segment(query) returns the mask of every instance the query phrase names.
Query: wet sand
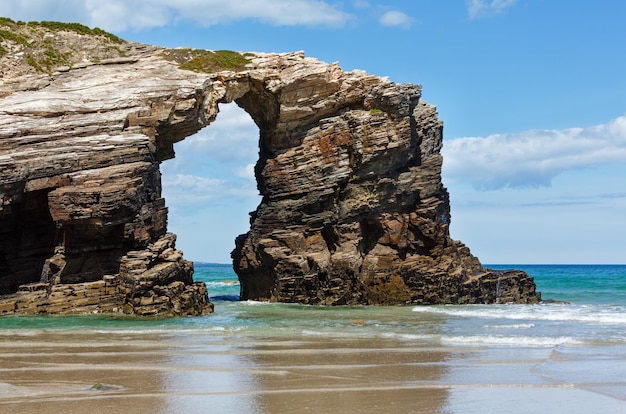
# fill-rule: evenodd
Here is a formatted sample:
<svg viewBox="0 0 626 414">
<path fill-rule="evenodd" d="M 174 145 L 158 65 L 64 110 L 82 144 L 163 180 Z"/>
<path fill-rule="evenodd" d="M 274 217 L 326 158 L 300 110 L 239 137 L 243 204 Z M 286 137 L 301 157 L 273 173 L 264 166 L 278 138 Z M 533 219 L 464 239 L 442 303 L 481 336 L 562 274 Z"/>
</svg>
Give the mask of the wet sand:
<svg viewBox="0 0 626 414">
<path fill-rule="evenodd" d="M 285 413 L 300 412 L 323 413 L 517 413 L 540 412 L 565 413 L 620 413 L 626 411 L 626 380 L 623 376 L 623 352 L 616 352 L 613 360 L 605 355 L 594 361 L 593 350 L 577 349 L 490 347 L 443 347 L 422 345 L 393 339 L 342 339 L 317 336 L 293 338 L 260 335 L 252 337 L 203 331 L 163 333 L 116 331 L 54 331 L 38 330 L 0 334 L 0 413 L 151 413 Z"/>
</svg>

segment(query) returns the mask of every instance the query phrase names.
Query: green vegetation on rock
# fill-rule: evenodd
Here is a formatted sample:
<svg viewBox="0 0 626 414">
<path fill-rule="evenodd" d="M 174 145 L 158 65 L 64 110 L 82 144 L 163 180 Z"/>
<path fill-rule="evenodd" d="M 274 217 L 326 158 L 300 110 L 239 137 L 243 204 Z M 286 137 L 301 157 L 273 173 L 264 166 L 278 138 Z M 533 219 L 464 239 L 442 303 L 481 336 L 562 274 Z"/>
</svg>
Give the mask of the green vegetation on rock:
<svg viewBox="0 0 626 414">
<path fill-rule="evenodd" d="M 211 73 L 223 70 L 229 70 L 236 71 L 245 69 L 245 65 L 251 62 L 248 58 L 251 54 L 242 54 L 238 52 L 223 50 L 214 51 L 190 49 L 169 49 L 163 52 L 163 56 L 168 60 L 177 62 L 180 68 L 197 72 Z"/>
<path fill-rule="evenodd" d="M 0 26 L 8 26 L 14 24 L 16 24 L 12 19 L 4 17 L 0 17 Z"/>
<path fill-rule="evenodd" d="M 105 31 L 97 27 L 92 29 L 87 26 L 77 23 L 70 23 L 47 21 L 42 21 L 40 22 L 29 22 L 28 24 L 32 26 L 38 26 L 46 28 L 52 31 L 58 31 L 63 30 L 68 31 L 72 31 L 76 33 L 87 35 L 96 35 L 103 36 L 107 38 L 116 43 L 123 43 L 124 40 L 113 34 Z"/>
<path fill-rule="evenodd" d="M 43 53 L 43 57 L 40 62 L 42 64 L 45 66 L 48 72 L 50 71 L 52 67 L 62 65 L 70 65 L 70 53 L 62 53 L 56 50 L 51 42 L 44 40 L 44 44 L 47 46 Z"/>
<path fill-rule="evenodd" d="M 21 21 L 16 22 L 9 18 L 0 17 L 0 58 L 10 53 L 17 54 L 22 53 L 22 61 L 36 71 L 51 73 L 57 68 L 63 66 L 71 67 L 74 63 L 84 61 L 85 57 L 94 62 L 107 58 L 124 56 L 124 51 L 118 46 L 126 41 L 99 28 L 90 28 L 78 23 L 53 22 L 51 21 L 31 22 L 26 23 Z M 86 40 L 82 36 L 90 37 L 94 40 L 88 40 L 94 45 L 89 50 L 89 54 L 85 56 L 84 44 Z M 60 32 L 73 33 L 73 35 L 61 34 Z"/>
<path fill-rule="evenodd" d="M 32 55 L 28 54 L 26 57 L 27 63 L 39 72 L 43 72 L 44 71 L 42 67 L 40 66 L 38 62 Z"/>
<path fill-rule="evenodd" d="M 28 39 L 25 37 L 16 33 L 9 31 L 0 29 L 0 40 L 6 40 L 13 41 L 20 44 L 24 46 L 28 46 L 29 44 Z"/>
<path fill-rule="evenodd" d="M 6 30 L 0 29 L 0 43 L 6 40 L 14 42 L 19 44 L 23 46 L 28 46 L 29 44 L 28 39 L 25 37 L 10 31 Z M 0 44 L 0 57 L 7 53 L 7 50 Z M 4 24 L 0 20 L 0 25 Z"/>
</svg>

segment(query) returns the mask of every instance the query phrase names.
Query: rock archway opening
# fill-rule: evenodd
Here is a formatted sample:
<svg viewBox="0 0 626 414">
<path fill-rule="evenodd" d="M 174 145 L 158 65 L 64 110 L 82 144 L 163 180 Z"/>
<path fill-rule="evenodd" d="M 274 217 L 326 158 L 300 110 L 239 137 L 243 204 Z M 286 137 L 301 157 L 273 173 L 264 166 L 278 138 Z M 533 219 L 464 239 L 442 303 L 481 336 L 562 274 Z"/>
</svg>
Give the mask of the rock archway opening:
<svg viewBox="0 0 626 414">
<path fill-rule="evenodd" d="M 247 112 L 234 103 L 219 104 L 219 114 L 213 122 L 195 134 L 174 145 L 175 157 L 162 163 L 160 168 L 162 176 L 162 192 L 168 207 L 168 230 L 177 235 L 177 247 L 182 250 L 187 258 L 196 262 L 231 263 L 230 254 L 234 247 L 234 241 L 237 236 L 250 230 L 249 213 L 255 210 L 260 200 L 253 168 L 259 157 L 259 129 Z"/>
<path fill-rule="evenodd" d="M 231 262 L 241 284 L 241 299 L 328 305 L 537 302 L 534 281 L 522 272 L 502 274 L 485 269 L 463 244 L 449 238 L 449 196 L 441 181 L 442 124 L 434 107 L 423 102 L 419 85 L 399 84 L 361 71 L 345 72 L 337 65 L 306 58 L 302 52 L 286 54 L 247 54 L 245 68 L 215 72 L 185 70 L 181 64 L 195 62 L 202 54 L 182 52 L 182 62 L 166 60 L 161 50 L 143 49 L 139 55 L 61 73 L 31 89 L 2 96 L 3 152 L 0 162 L 0 293 L 19 292 L 0 304 L 0 313 L 100 311 L 148 315 L 197 315 L 212 311 L 205 284 L 192 281 L 192 261 Z M 64 98 L 39 105 L 62 92 Z"/>
</svg>

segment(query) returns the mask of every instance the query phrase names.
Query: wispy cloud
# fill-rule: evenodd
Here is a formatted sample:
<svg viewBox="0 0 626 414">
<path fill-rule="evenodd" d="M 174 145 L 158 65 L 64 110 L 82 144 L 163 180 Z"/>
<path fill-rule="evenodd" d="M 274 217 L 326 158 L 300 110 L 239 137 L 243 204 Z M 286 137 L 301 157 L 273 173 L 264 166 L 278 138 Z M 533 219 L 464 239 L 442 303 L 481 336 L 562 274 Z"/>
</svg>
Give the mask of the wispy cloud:
<svg viewBox="0 0 626 414">
<path fill-rule="evenodd" d="M 234 173 L 236 176 L 254 182 L 256 182 L 255 172 L 254 170 L 255 164 L 248 164 L 246 165 L 241 167 L 235 168 Z"/>
<path fill-rule="evenodd" d="M 502 12 L 515 4 L 517 0 L 466 0 L 466 4 L 469 18 L 474 19 L 494 16 Z"/>
<path fill-rule="evenodd" d="M 622 192 L 619 192 L 615 193 L 604 193 L 599 196 L 600 198 L 609 199 L 626 199 L 626 193 Z"/>
<path fill-rule="evenodd" d="M 206 203 L 215 200 L 241 200 L 247 198 L 255 198 L 259 196 L 254 182 L 236 183 L 230 180 L 198 176 L 189 174 L 164 174 L 162 180 L 163 190 L 169 205 L 178 206 L 183 205 L 187 206 L 202 203 Z"/>
<path fill-rule="evenodd" d="M 22 20 L 49 20 L 74 21 L 112 31 L 138 30 L 161 26 L 181 21 L 190 21 L 206 26 L 243 20 L 255 20 L 266 24 L 280 26 L 319 26 L 340 27 L 352 20 L 353 16 L 335 5 L 323 0 L 293 0 L 285 2 L 277 2 L 273 0 L 109 0 L 66 0 L 62 3 L 57 0 L 16 0 L 0 2 L 0 15 Z"/>
<path fill-rule="evenodd" d="M 248 114 L 235 104 L 220 105 L 220 112 L 214 122 L 204 129 L 174 146 L 176 157 L 161 165 L 163 193 L 171 206 L 178 208 L 185 205 L 194 207 L 199 203 L 223 202 L 258 197 L 258 192 L 254 175 L 254 163 L 258 158 L 258 129 Z"/>
<path fill-rule="evenodd" d="M 509 187 L 516 188 L 550 186 L 554 177 L 569 170 L 589 168 L 609 163 L 626 163 L 626 114 L 605 124 L 582 128 L 575 128 L 560 130 L 534 130 L 516 134 L 497 134 L 484 137 L 465 137 L 445 141 L 442 153 L 444 157 L 444 181 L 450 183 L 467 182 L 477 189 L 490 190 Z"/>
<path fill-rule="evenodd" d="M 259 133 L 258 128 L 247 113 L 235 104 L 220 105 L 220 112 L 214 122 L 194 135 L 175 146 L 176 153 L 184 156 L 184 158 L 201 157 L 206 160 L 223 162 L 240 161 L 246 161 L 258 158 L 259 143 L 258 145 Z"/>
<path fill-rule="evenodd" d="M 394 10 L 390 10 L 381 15 L 379 19 L 379 23 L 383 26 L 392 27 L 398 27 L 408 29 L 412 26 L 413 22 L 412 18 L 403 12 Z"/>
<path fill-rule="evenodd" d="M 173 175 L 165 174 L 163 177 L 162 183 L 168 194 L 175 196 L 172 201 L 185 203 L 206 201 L 223 195 L 224 189 L 227 188 L 226 181 L 218 179 L 197 176 L 185 174 L 177 174 Z"/>
<path fill-rule="evenodd" d="M 353 7 L 357 8 L 358 9 L 365 9 L 371 7 L 371 6 L 368 0 L 354 0 L 353 3 Z"/>
</svg>

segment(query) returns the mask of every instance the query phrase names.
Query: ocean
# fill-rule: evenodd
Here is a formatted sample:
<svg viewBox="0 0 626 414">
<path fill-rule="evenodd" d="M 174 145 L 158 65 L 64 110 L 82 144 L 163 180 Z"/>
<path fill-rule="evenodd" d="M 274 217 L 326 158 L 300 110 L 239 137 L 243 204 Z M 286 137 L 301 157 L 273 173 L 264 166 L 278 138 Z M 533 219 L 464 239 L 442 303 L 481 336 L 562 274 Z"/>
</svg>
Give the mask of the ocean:
<svg viewBox="0 0 626 414">
<path fill-rule="evenodd" d="M 626 265 L 486 265 L 496 269 L 520 268 L 534 277 L 543 298 L 555 301 L 537 305 L 497 305 L 377 307 L 373 306 L 323 307 L 238 301 L 239 283 L 230 265 L 195 263 L 195 279 L 206 282 L 216 313 L 207 316 L 166 319 L 138 319 L 121 316 L 12 316 L 0 318 L 0 413 L 36 413 L 45 411 L 71 413 L 295 413 L 435 413 L 439 414 L 496 413 L 626 413 Z"/>
</svg>

